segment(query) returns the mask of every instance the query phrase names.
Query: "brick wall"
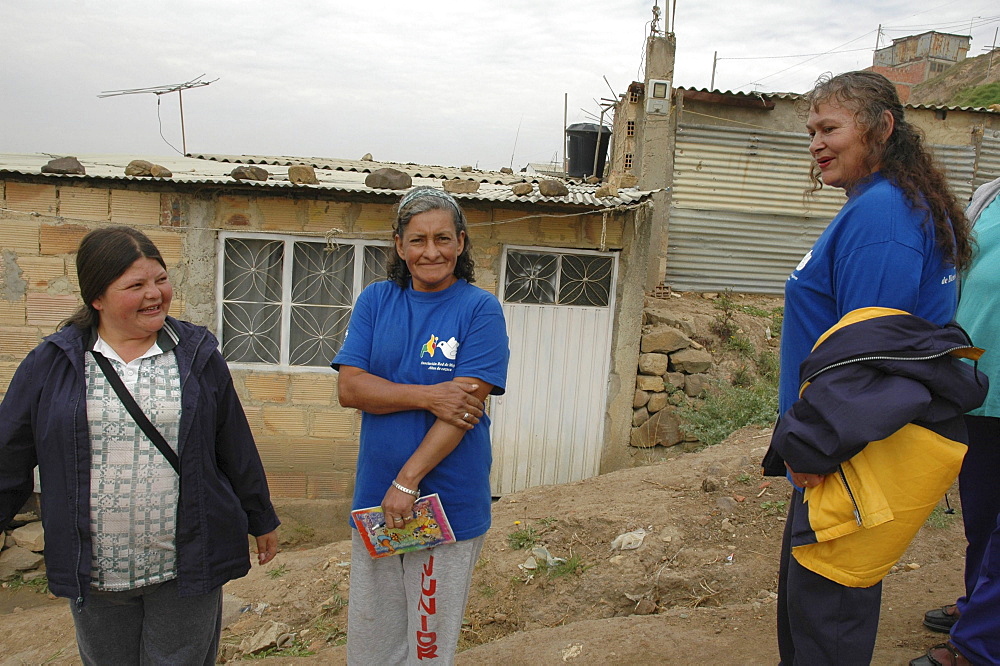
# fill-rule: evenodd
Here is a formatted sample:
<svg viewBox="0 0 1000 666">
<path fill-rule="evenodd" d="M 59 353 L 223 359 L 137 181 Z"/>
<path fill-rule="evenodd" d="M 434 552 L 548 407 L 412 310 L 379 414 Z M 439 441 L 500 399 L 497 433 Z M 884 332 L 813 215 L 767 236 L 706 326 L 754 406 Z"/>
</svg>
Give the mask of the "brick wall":
<svg viewBox="0 0 1000 666">
<path fill-rule="evenodd" d="M 169 268 L 175 291 L 171 314 L 215 329 L 216 230 L 314 234 L 320 237 L 334 227 L 345 237 L 390 238 L 392 204 L 362 203 L 218 192 L 214 197 L 176 192 L 148 192 L 115 185 L 101 188 L 71 183 L 42 184 L 0 180 L 0 238 L 4 239 L 0 256 L 0 394 L 5 392 L 15 369 L 25 355 L 79 306 L 79 289 L 75 274 L 75 250 L 87 231 L 110 222 L 140 227 L 158 246 Z M 234 381 L 256 438 L 275 497 L 349 498 L 353 487 L 360 421 L 358 412 L 341 408 L 336 399 L 337 374 L 312 371 L 289 373 L 273 370 L 233 370 Z M 605 222 L 600 215 L 552 217 L 526 211 L 466 206 L 480 287 L 496 294 L 503 244 L 598 249 L 602 239 L 609 250 L 622 248 L 624 216 L 610 216 Z"/>
</svg>

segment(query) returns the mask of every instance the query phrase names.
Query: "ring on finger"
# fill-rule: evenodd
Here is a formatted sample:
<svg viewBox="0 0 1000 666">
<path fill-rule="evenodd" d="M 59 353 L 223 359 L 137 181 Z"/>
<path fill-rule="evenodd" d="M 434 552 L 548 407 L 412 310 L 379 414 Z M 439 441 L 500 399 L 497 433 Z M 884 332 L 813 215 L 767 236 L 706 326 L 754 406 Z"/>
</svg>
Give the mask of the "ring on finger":
<svg viewBox="0 0 1000 666">
<path fill-rule="evenodd" d="M 462 419 L 464 420 L 468 420 L 470 416 L 470 413 L 466 412 L 463 416 Z"/>
</svg>

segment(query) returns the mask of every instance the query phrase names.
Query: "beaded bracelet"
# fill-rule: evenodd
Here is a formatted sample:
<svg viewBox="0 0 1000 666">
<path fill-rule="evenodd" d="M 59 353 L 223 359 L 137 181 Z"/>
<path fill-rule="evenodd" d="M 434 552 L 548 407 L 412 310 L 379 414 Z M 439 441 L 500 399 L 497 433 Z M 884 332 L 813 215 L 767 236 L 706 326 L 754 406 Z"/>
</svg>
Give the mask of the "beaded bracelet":
<svg viewBox="0 0 1000 666">
<path fill-rule="evenodd" d="M 403 486 L 393 480 L 391 485 L 396 489 L 407 494 L 411 495 L 415 497 L 419 497 L 420 495 L 419 489 L 415 490 L 410 489 Z"/>
</svg>

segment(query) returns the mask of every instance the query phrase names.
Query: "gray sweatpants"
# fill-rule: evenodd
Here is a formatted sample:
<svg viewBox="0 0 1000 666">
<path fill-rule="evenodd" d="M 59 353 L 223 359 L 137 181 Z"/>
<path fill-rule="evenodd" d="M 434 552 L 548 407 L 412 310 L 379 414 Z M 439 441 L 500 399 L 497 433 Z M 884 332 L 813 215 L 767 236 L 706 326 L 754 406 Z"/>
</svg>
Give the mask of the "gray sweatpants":
<svg viewBox="0 0 1000 666">
<path fill-rule="evenodd" d="M 442 664 L 453 664 L 473 572 L 486 535 L 428 549 L 375 559 L 371 558 L 357 532 L 353 530 L 348 613 L 347 663 L 352 666 L 414 665 L 430 661 Z"/>
<path fill-rule="evenodd" d="M 79 607 L 70 599 L 80 657 L 85 665 L 149 664 L 162 665 L 212 665 L 216 661 L 221 630 L 222 606 L 222 587 L 207 594 L 190 597 L 178 597 L 176 579 L 122 592 L 105 592 L 91 589 L 84 604 Z"/>
</svg>

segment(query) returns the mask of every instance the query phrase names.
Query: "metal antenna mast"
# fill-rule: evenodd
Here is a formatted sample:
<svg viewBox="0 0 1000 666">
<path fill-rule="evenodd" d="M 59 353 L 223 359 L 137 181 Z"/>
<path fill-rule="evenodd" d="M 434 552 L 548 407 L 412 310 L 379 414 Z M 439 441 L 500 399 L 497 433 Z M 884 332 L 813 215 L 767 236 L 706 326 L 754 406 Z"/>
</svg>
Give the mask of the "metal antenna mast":
<svg viewBox="0 0 1000 666">
<path fill-rule="evenodd" d="M 97 97 L 102 98 L 132 94 L 153 94 L 158 97 L 162 95 L 177 92 L 178 96 L 182 137 L 182 146 L 183 154 L 187 155 L 182 92 L 183 90 L 207 86 L 220 79 L 208 81 L 201 80 L 206 74 L 202 74 L 184 83 L 133 89 L 102 91 Z"/>
</svg>

